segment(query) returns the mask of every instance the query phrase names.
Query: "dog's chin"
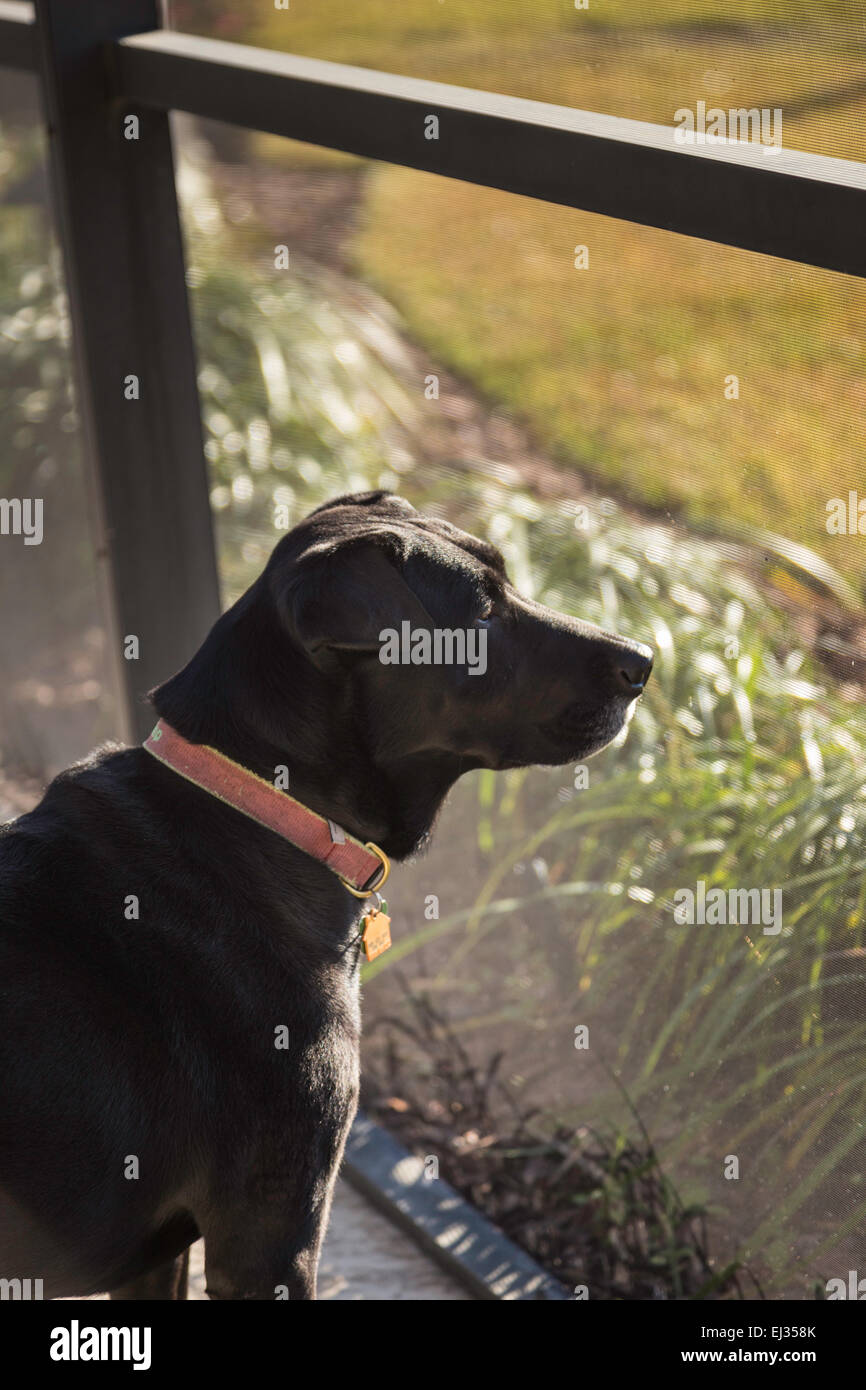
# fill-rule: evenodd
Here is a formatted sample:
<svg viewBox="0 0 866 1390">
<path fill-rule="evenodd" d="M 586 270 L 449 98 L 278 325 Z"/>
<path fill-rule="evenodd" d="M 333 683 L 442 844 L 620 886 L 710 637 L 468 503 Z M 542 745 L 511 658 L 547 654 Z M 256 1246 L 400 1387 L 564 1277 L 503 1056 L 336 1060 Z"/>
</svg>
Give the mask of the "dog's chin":
<svg viewBox="0 0 866 1390">
<path fill-rule="evenodd" d="M 493 752 L 489 748 L 464 750 L 462 756 L 465 761 L 464 771 L 473 766 L 499 771 L 531 766 L 561 766 L 568 763 L 583 761 L 597 754 L 610 744 L 630 721 L 635 708 L 635 701 L 618 699 L 601 706 L 571 706 L 555 719 L 539 726 L 525 737 L 515 740 Z"/>
<path fill-rule="evenodd" d="M 617 737 L 631 720 L 637 703 L 629 700 L 617 700 L 600 707 L 571 706 L 555 720 L 543 726 L 542 731 L 550 746 L 550 755 L 535 760 L 542 765 L 557 766 L 576 761 L 583 761 L 599 753 Z"/>
</svg>

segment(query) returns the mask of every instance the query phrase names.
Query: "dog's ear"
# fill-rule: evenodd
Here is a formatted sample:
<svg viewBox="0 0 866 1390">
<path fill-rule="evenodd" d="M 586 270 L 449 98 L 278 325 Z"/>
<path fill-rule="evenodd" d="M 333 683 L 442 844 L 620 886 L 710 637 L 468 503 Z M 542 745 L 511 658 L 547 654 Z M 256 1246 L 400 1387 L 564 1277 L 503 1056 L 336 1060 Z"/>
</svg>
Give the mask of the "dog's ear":
<svg viewBox="0 0 866 1390">
<path fill-rule="evenodd" d="M 312 546 L 294 565 L 285 585 L 278 586 L 277 603 L 284 621 L 295 639 L 313 659 L 328 651 L 368 653 L 380 651 L 383 639 L 380 634 L 386 629 L 398 629 L 406 619 L 415 627 L 433 628 L 433 620 L 401 575 L 397 553 L 367 538 L 340 544 L 324 543 Z"/>
</svg>

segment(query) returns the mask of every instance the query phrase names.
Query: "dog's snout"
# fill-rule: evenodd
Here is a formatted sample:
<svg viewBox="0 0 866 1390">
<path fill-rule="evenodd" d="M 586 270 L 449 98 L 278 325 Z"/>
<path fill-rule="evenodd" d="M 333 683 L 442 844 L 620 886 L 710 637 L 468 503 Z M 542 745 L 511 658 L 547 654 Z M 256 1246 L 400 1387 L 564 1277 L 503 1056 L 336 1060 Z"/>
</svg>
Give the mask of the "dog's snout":
<svg viewBox="0 0 866 1390">
<path fill-rule="evenodd" d="M 635 695 L 640 694 L 648 682 L 653 666 L 653 651 L 648 647 L 641 644 L 615 655 L 614 662 L 617 679 L 624 689 Z"/>
</svg>

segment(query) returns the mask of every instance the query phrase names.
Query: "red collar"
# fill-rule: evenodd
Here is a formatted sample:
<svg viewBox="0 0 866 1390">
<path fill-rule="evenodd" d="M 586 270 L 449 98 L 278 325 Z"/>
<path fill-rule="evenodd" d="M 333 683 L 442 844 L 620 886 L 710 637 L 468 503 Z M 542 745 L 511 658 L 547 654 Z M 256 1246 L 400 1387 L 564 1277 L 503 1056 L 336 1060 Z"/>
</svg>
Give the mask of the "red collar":
<svg viewBox="0 0 866 1390">
<path fill-rule="evenodd" d="M 384 852 L 371 842 L 364 845 L 339 826 L 314 812 L 271 783 L 253 773 L 214 748 L 189 742 L 160 718 L 143 745 L 149 753 L 189 781 L 271 830 L 332 869 L 351 894 L 364 899 L 383 885 L 390 872 L 390 863 Z"/>
</svg>

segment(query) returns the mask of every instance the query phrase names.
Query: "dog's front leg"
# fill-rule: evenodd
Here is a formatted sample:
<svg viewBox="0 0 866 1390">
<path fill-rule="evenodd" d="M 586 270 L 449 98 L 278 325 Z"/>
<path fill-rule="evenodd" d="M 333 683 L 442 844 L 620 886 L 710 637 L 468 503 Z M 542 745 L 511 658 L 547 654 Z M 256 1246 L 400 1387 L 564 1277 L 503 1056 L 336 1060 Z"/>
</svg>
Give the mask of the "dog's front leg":
<svg viewBox="0 0 866 1390">
<path fill-rule="evenodd" d="M 305 1218 L 298 1229 L 296 1209 L 279 1216 L 271 1211 L 264 1213 L 260 1210 L 235 1211 L 228 1220 L 219 1218 L 205 1234 L 206 1293 L 211 1300 L 315 1301 L 319 1252 L 327 1218 L 328 1201 Z"/>
<path fill-rule="evenodd" d="M 214 1300 L 315 1300 L 318 1261 L 344 1147 L 358 1101 L 358 1064 L 356 1036 L 342 1037 L 334 1031 L 317 1053 L 310 1048 L 302 1077 L 304 1104 L 297 1106 L 297 1084 L 293 1077 L 289 1103 L 281 1111 L 274 1103 L 267 1124 L 231 1163 L 226 1163 L 193 1215 L 205 1242 L 206 1293 Z M 280 1092 L 274 1087 L 275 1103 Z"/>
<path fill-rule="evenodd" d="M 318 1258 L 328 1219 L 342 1147 L 341 1143 L 324 1174 L 304 1164 L 287 1171 L 285 1167 L 251 1175 L 242 1198 L 235 1194 L 212 1206 L 200 1226 L 205 1242 L 206 1292 L 212 1300 L 315 1300 Z"/>
</svg>

